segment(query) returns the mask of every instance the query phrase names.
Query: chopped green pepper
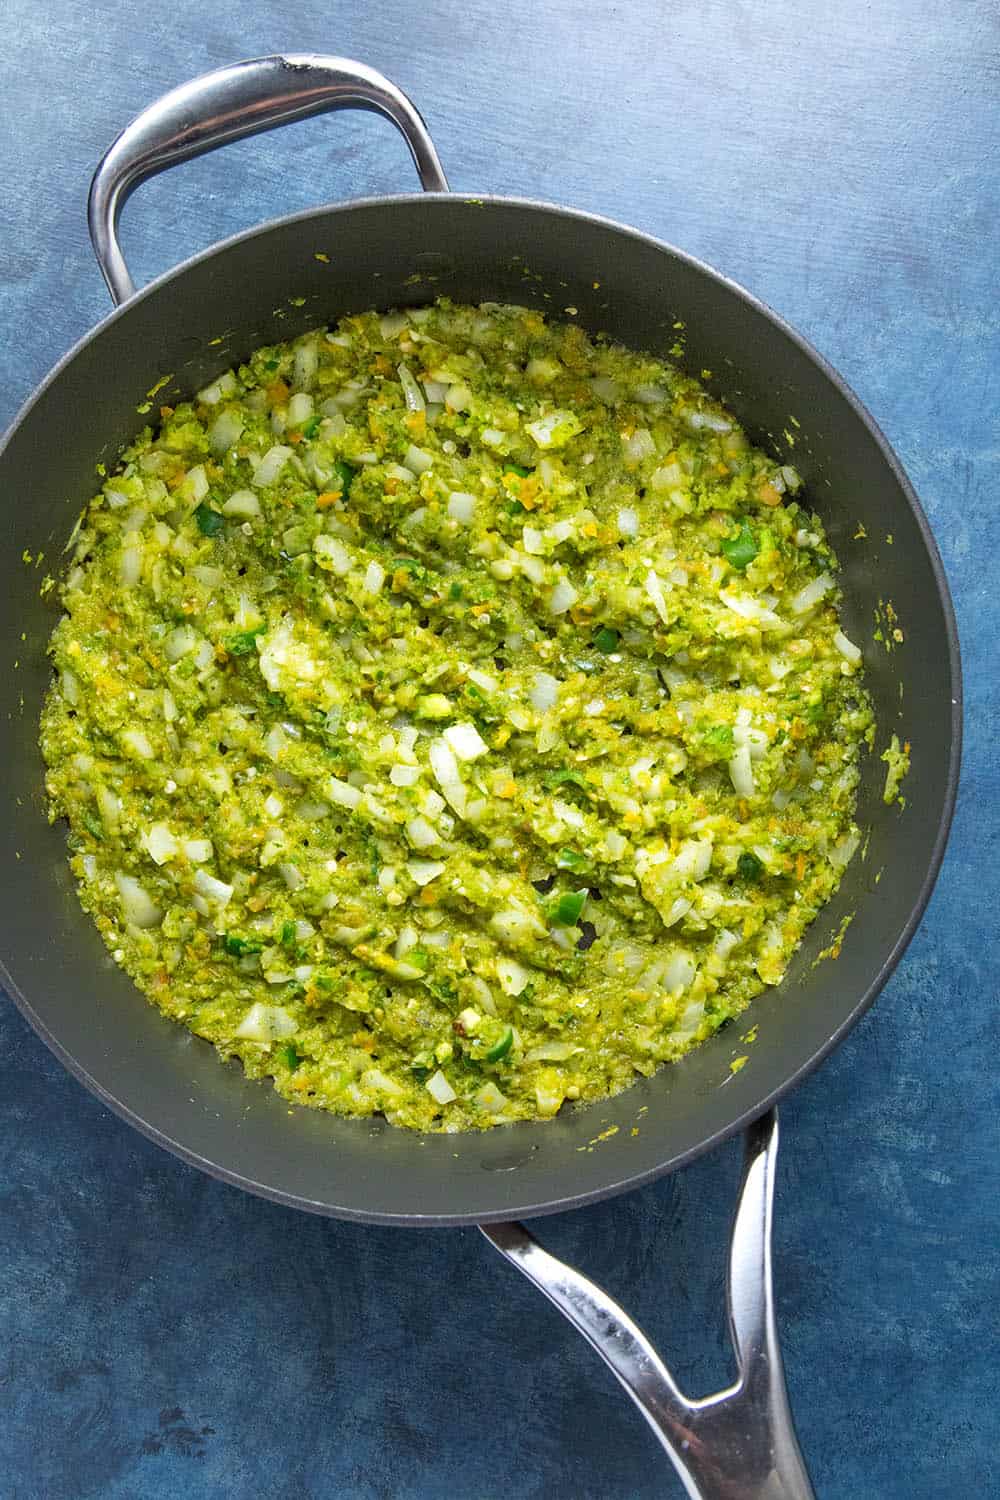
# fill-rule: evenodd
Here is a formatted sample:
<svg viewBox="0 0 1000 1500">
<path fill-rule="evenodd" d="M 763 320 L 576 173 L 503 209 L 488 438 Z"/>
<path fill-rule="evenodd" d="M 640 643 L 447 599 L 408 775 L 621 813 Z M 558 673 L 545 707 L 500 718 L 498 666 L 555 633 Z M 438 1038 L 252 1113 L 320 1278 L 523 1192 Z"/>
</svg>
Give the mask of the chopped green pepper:
<svg viewBox="0 0 1000 1500">
<path fill-rule="evenodd" d="M 334 465 L 334 470 L 341 482 L 341 490 L 342 498 L 347 498 L 352 484 L 358 470 L 343 460 L 337 460 Z"/>
<path fill-rule="evenodd" d="M 579 919 L 588 896 L 588 890 L 584 888 L 575 892 L 563 892 L 549 910 L 550 919 L 557 925 L 564 926 L 575 926 Z"/>
<path fill-rule="evenodd" d="M 743 520 L 736 537 L 723 540 L 721 544 L 721 550 L 732 567 L 739 571 L 745 570 L 758 554 L 760 549 L 757 541 L 746 520 Z"/>
<path fill-rule="evenodd" d="M 508 1054 L 511 1049 L 513 1041 L 513 1029 L 508 1025 L 505 1032 L 500 1038 L 484 1055 L 484 1060 L 491 1063 L 500 1061 Z"/>
<path fill-rule="evenodd" d="M 599 629 L 594 638 L 594 647 L 605 655 L 617 651 L 620 639 L 619 632 L 611 627 L 604 626 Z"/>
<path fill-rule="evenodd" d="M 232 634 L 223 639 L 223 645 L 227 653 L 232 656 L 239 657 L 249 654 L 255 650 L 257 637 L 266 632 L 267 627 L 263 624 L 252 629 Z"/>
</svg>

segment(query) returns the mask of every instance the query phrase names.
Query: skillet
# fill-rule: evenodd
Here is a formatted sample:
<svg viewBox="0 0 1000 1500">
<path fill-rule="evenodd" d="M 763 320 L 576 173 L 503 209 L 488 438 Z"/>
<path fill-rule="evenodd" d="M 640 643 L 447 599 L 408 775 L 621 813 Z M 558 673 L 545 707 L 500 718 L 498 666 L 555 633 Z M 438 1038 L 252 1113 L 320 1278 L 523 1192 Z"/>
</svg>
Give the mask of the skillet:
<svg viewBox="0 0 1000 1500">
<path fill-rule="evenodd" d="M 770 1271 L 770 1227 L 777 1138 L 776 1103 L 837 1045 L 877 996 L 918 924 L 938 872 L 954 804 L 960 753 L 960 670 L 955 620 L 937 549 L 916 496 L 875 422 L 822 357 L 750 293 L 678 250 L 604 218 L 526 199 L 452 195 L 424 122 L 405 95 L 370 68 L 337 58 L 295 54 L 236 63 L 173 91 L 138 116 L 99 164 L 90 195 L 90 235 L 117 309 L 65 356 L 20 413 L 0 449 L 9 557 L 33 562 L 13 565 L 0 604 L 6 712 L 0 719 L 0 751 L 8 776 L 8 817 L 0 828 L 0 862 L 7 873 L 0 978 L 40 1037 L 87 1087 L 132 1125 L 203 1171 L 291 1206 L 365 1222 L 437 1226 L 479 1223 L 498 1249 L 544 1290 L 605 1357 L 662 1441 L 689 1494 L 738 1498 L 811 1495 L 790 1420 L 776 1337 Z M 778 987 L 759 996 L 746 1016 L 760 1035 L 740 1073 L 728 1067 L 739 1048 L 728 1031 L 614 1099 L 484 1134 L 426 1136 L 289 1106 L 138 999 L 77 903 L 61 829 L 47 825 L 36 724 L 49 676 L 45 648 L 58 608 L 42 586 L 104 464 L 145 424 L 148 394 L 166 374 L 155 401 L 176 403 L 262 343 L 284 340 L 350 312 L 420 304 L 437 296 L 532 304 L 637 348 L 666 354 L 682 324 L 686 367 L 715 372 L 706 385 L 731 408 L 752 440 L 798 468 L 842 564 L 846 632 L 863 644 L 882 748 L 893 731 L 913 742 L 905 812 L 882 803 L 883 768 L 876 753 L 865 761 L 857 814 L 867 840 Z M 636 1187 L 678 1167 L 745 1129 L 746 1159 L 730 1254 L 730 1318 L 739 1376 L 730 1389 L 694 1403 L 681 1394 L 641 1331 L 593 1283 L 551 1258 L 515 1220 L 561 1211 Z M 157 171 L 243 136 L 339 107 L 371 110 L 391 119 L 406 139 L 425 191 L 329 206 L 277 220 L 211 248 L 136 293 L 117 240 L 118 215 L 131 190 Z M 851 915 L 837 962 L 815 962 Z"/>
</svg>

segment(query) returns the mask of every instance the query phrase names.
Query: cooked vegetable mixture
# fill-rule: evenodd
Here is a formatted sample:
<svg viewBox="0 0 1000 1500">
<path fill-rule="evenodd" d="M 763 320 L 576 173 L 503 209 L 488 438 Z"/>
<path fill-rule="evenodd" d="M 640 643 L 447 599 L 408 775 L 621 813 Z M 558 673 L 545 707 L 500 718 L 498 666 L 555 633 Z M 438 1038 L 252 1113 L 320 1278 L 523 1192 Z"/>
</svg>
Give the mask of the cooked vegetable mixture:
<svg viewBox="0 0 1000 1500">
<path fill-rule="evenodd" d="M 295 1102 L 421 1129 L 455 1130 L 554 1115 L 567 1100 L 602 1098 L 685 1053 L 781 978 L 803 932 L 835 889 L 860 840 L 853 818 L 861 746 L 873 733 L 859 650 L 839 629 L 835 562 L 818 519 L 797 500 L 799 476 L 751 446 L 730 415 L 680 370 L 516 307 L 441 304 L 382 316 L 370 313 L 254 354 L 140 436 L 82 518 L 51 649 L 56 672 L 41 724 L 52 818 L 66 818 L 80 895 L 117 961 L 156 1005 Z"/>
</svg>

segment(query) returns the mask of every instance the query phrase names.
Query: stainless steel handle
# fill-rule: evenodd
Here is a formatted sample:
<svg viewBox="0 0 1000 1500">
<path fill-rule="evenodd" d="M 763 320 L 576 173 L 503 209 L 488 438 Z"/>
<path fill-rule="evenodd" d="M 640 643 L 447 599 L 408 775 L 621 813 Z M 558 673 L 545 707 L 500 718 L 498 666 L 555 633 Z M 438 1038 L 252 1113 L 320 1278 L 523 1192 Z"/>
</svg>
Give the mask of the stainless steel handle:
<svg viewBox="0 0 1000 1500">
<path fill-rule="evenodd" d="M 772 1110 L 746 1132 L 744 1167 L 731 1238 L 727 1288 L 730 1326 L 739 1377 L 731 1387 L 698 1401 L 685 1397 L 644 1333 L 600 1287 L 544 1250 L 521 1223 L 504 1223 L 479 1226 L 495 1248 L 543 1292 L 604 1359 L 640 1411 L 667 1452 L 691 1500 L 816 1500 L 796 1438 L 786 1389 L 774 1313 L 771 1255 L 773 1199 L 778 1140 L 777 1113 Z"/>
<path fill-rule="evenodd" d="M 425 123 L 407 96 L 377 71 L 345 58 L 312 54 L 288 54 L 246 60 L 201 76 L 167 93 L 139 114 L 121 133 L 100 162 L 92 182 L 88 206 L 88 224 L 94 250 L 114 303 L 118 305 L 136 293 L 116 233 L 121 209 L 132 191 L 144 180 L 176 164 L 243 137 L 324 112 L 350 107 L 384 114 L 400 131 L 408 145 L 425 191 L 447 191 L 448 184 Z"/>
</svg>

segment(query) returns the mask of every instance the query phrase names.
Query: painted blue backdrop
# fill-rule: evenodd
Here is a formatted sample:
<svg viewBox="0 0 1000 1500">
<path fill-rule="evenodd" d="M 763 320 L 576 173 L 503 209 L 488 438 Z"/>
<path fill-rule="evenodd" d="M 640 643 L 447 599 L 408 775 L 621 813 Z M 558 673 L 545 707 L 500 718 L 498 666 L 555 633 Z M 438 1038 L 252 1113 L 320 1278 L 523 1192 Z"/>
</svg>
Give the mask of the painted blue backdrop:
<svg viewBox="0 0 1000 1500">
<path fill-rule="evenodd" d="M 60 353 L 107 310 L 83 229 L 86 186 L 99 154 L 133 113 L 162 90 L 217 64 L 278 49 L 344 52 L 386 70 L 424 109 L 454 187 L 556 198 L 636 224 L 713 262 L 783 312 L 839 367 L 874 412 L 908 468 L 936 529 L 958 605 L 969 691 L 967 751 L 959 815 L 943 874 L 921 931 L 879 1004 L 828 1065 L 786 1105 L 775 1258 L 789 1380 L 804 1448 L 824 1500 L 925 1500 L 1000 1494 L 997 1394 L 998 1163 L 997 1004 L 997 469 L 1000 403 L 998 13 L 991 0 L 840 0 L 631 0 L 530 0 L 349 4 L 343 0 L 126 6 L 107 0 L 6 0 L 0 80 L 4 222 L 0 245 L 0 421 L 6 421 Z M 473 1231 L 409 1233 L 315 1221 L 209 1181 L 133 1134 L 64 1073 L 7 1002 L 0 999 L 0 1492 L 8 1500 L 219 1500 L 223 1497 L 370 1500 L 645 1500 L 681 1492 L 654 1444 L 597 1359 Z M 706 1390 L 726 1376 L 721 1259 L 737 1166 L 735 1147 L 636 1195 L 540 1225 L 541 1237 L 606 1283 L 656 1337 L 686 1389 Z M 402 142 L 372 117 L 337 117 L 236 146 L 150 184 L 127 210 L 126 249 L 140 281 L 226 232 L 326 199 L 412 186 Z"/>
</svg>

